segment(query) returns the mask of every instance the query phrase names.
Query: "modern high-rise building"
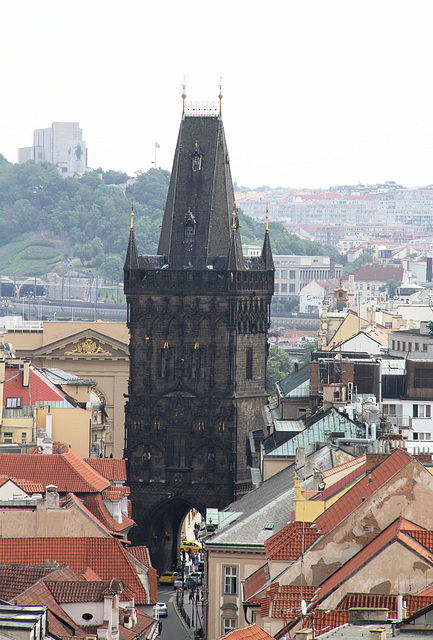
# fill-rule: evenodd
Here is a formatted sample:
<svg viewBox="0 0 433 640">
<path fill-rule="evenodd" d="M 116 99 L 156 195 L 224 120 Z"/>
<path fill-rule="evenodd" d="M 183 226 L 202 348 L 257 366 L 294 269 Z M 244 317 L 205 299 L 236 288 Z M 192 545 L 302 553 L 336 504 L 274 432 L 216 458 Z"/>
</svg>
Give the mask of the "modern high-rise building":
<svg viewBox="0 0 433 640">
<path fill-rule="evenodd" d="M 262 410 L 267 398 L 266 388 L 267 332 L 270 322 L 270 308 L 274 285 L 274 268 L 268 229 L 259 255 L 246 258 L 243 254 L 229 161 L 221 114 L 221 101 L 213 107 L 187 106 L 183 95 L 184 107 L 162 225 L 157 256 L 140 256 L 137 250 L 132 216 L 129 242 L 124 269 L 124 285 L 128 308 L 127 324 L 130 331 L 130 374 L 126 410 L 126 457 L 134 518 L 139 526 L 131 535 L 149 547 L 154 565 L 161 571 L 175 563 L 179 547 L 179 527 L 186 513 L 193 508 L 205 515 L 206 508 L 223 508 L 237 496 L 252 488 L 251 460 L 253 432 L 263 427 Z"/>
<path fill-rule="evenodd" d="M 62 174 L 71 175 L 75 173 L 82 174 L 87 170 L 88 155 L 85 141 L 82 138 L 82 131 L 77 122 L 53 122 L 50 128 L 34 130 L 33 135 L 33 146 L 18 149 L 18 163 L 22 164 L 30 160 L 40 163 L 48 162 L 56 165 Z"/>
</svg>

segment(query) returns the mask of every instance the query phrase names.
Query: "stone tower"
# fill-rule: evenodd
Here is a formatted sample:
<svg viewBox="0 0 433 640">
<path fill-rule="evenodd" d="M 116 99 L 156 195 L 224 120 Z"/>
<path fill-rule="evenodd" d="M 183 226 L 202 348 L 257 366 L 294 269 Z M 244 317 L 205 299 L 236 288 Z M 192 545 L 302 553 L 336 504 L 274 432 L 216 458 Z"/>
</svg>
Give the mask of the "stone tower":
<svg viewBox="0 0 433 640">
<path fill-rule="evenodd" d="M 132 213 L 129 243 L 124 268 L 124 288 L 127 299 L 130 336 L 130 373 L 126 417 L 126 458 L 134 518 L 140 527 L 132 531 L 132 538 L 149 546 L 153 562 L 160 570 L 170 568 L 177 558 L 179 525 L 191 506 L 204 514 L 207 507 L 222 508 L 251 487 L 249 433 L 263 426 L 262 409 L 266 402 L 266 365 L 271 299 L 274 287 L 274 269 L 267 224 L 261 256 L 245 259 L 243 255 L 228 154 L 221 115 L 221 101 L 204 112 L 194 106 L 186 106 L 184 94 L 183 110 L 157 255 L 141 256 L 137 252 Z"/>
</svg>

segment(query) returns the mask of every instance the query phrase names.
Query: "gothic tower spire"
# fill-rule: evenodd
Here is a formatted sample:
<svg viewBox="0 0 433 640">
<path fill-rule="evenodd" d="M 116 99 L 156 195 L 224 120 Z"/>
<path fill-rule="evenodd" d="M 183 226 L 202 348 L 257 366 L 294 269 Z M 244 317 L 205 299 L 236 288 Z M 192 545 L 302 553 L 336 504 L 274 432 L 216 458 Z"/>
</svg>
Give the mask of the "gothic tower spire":
<svg viewBox="0 0 433 640">
<path fill-rule="evenodd" d="M 266 215 L 265 236 L 262 251 L 262 257 L 265 267 L 272 270 L 274 269 L 274 265 L 272 252 L 269 234 L 269 224 L 268 205 L 266 205 Z"/>
<path fill-rule="evenodd" d="M 132 202 L 131 211 L 130 234 L 129 239 L 124 266 L 124 270 L 134 269 L 138 268 L 138 253 L 136 245 L 134 230 L 134 202 Z"/>
</svg>

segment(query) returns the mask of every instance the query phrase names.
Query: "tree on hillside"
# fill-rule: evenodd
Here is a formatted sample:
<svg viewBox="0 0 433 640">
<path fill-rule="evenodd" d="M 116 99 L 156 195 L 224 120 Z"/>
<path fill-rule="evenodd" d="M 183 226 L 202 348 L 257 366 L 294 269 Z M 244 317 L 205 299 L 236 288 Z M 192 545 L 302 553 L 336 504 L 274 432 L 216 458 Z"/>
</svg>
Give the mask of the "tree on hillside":
<svg viewBox="0 0 433 640">
<path fill-rule="evenodd" d="M 269 356 L 267 362 L 267 384 L 266 384 L 268 393 L 271 394 L 275 392 L 275 384 L 280 380 L 292 372 L 293 365 L 292 360 L 288 354 L 282 349 L 276 346 L 272 346 L 269 352 Z"/>
<path fill-rule="evenodd" d="M 366 249 L 358 258 L 351 262 L 347 262 L 342 271 L 342 276 L 348 275 L 352 273 L 359 267 L 365 264 L 373 263 L 374 258 L 374 254 L 372 249 Z"/>
<path fill-rule="evenodd" d="M 401 283 L 393 279 L 391 279 L 386 281 L 385 285 L 379 287 L 379 291 L 383 292 L 387 292 L 389 298 L 393 298 L 397 290 L 401 285 Z"/>
</svg>

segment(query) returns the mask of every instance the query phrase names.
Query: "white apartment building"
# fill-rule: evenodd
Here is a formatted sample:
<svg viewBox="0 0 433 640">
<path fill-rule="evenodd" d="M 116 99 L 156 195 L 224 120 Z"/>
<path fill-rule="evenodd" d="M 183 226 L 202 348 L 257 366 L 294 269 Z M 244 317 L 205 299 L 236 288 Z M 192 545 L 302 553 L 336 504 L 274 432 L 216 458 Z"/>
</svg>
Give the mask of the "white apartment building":
<svg viewBox="0 0 433 640">
<path fill-rule="evenodd" d="M 327 256 L 307 256 L 285 255 L 273 255 L 275 270 L 275 287 L 274 292 L 275 296 L 298 296 L 302 288 L 307 284 L 313 281 L 324 281 L 333 278 L 341 279 L 342 269 L 342 265 L 335 265 L 335 260 Z M 243 245 L 243 250 L 244 256 L 257 256 L 261 254 L 262 247 L 251 245 Z"/>
<path fill-rule="evenodd" d="M 86 146 L 86 142 L 82 139 L 82 131 L 77 122 L 53 122 L 50 128 L 34 130 L 33 135 L 33 146 L 18 149 L 18 163 L 22 164 L 30 160 L 40 163 L 48 162 L 56 165 L 62 175 L 74 175 L 74 173 L 82 174 L 87 170 L 88 162 L 88 154 Z"/>
</svg>

